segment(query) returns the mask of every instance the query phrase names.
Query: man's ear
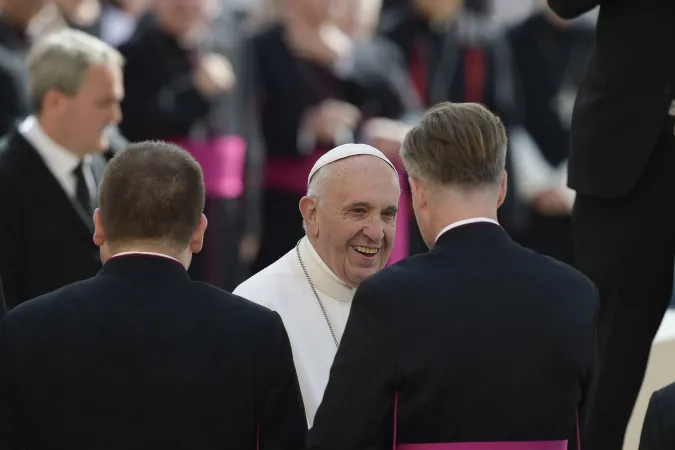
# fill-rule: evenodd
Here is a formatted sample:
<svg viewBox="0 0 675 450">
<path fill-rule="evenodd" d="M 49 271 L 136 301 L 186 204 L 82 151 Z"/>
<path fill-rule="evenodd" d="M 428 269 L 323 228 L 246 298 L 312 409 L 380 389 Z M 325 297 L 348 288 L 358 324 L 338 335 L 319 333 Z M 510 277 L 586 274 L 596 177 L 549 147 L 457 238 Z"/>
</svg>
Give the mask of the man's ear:
<svg viewBox="0 0 675 450">
<path fill-rule="evenodd" d="M 93 239 L 94 243 L 100 248 L 105 242 L 105 233 L 103 227 L 100 208 L 96 208 L 93 215 L 94 227 L 95 229 Z"/>
<path fill-rule="evenodd" d="M 500 190 L 497 204 L 497 208 L 501 207 L 505 199 L 507 193 L 508 177 L 507 173 L 508 172 L 504 171 L 500 187 Z"/>
<path fill-rule="evenodd" d="M 304 221 L 306 227 L 306 231 L 308 236 L 315 236 L 318 234 L 317 217 L 317 199 L 311 197 L 305 196 L 301 198 L 299 204 L 299 208 Z"/>
<path fill-rule="evenodd" d="M 204 235 L 208 225 L 207 219 L 205 215 L 201 213 L 200 221 L 197 227 L 194 232 L 190 244 L 190 251 L 193 253 L 198 253 L 202 250 L 203 246 L 204 239 Z"/>
<path fill-rule="evenodd" d="M 422 208 L 426 207 L 428 201 L 428 197 L 423 185 L 418 178 L 411 175 L 408 176 L 412 197 L 415 203 L 418 208 Z"/>
</svg>

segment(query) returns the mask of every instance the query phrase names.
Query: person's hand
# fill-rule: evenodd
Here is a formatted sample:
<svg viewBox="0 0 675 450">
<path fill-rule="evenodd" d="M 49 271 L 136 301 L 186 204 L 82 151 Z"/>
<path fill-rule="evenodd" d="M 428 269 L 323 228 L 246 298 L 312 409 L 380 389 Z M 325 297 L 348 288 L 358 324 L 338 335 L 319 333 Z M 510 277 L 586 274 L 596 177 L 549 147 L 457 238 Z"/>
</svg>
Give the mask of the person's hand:
<svg viewBox="0 0 675 450">
<path fill-rule="evenodd" d="M 533 207 L 540 213 L 546 216 L 559 216 L 557 217 L 568 216 L 571 214 L 571 205 L 563 193 L 560 188 L 553 188 L 546 190 L 536 196 L 533 202 Z"/>
<path fill-rule="evenodd" d="M 351 38 L 336 26 L 332 24 L 324 25 L 318 28 L 313 27 L 309 27 L 299 22 L 290 24 L 286 33 L 286 42 L 293 54 L 299 58 L 309 60 L 325 66 L 330 66 L 342 57 L 350 52 L 353 44 Z"/>
<path fill-rule="evenodd" d="M 239 245 L 239 255 L 240 259 L 244 264 L 249 265 L 253 263 L 257 257 L 260 247 L 260 240 L 258 236 L 254 234 L 245 234 L 241 239 Z"/>
<path fill-rule="evenodd" d="M 214 53 L 208 53 L 202 57 L 194 74 L 195 83 L 199 91 L 205 96 L 210 98 L 226 92 L 233 88 L 236 82 L 234 71 L 231 64 L 224 56 Z"/>
<path fill-rule="evenodd" d="M 357 126 L 361 119 L 361 113 L 359 109 L 351 104 L 333 99 L 326 99 L 316 107 L 307 112 L 305 119 L 305 126 L 312 130 L 317 140 L 323 142 L 333 141 L 336 136 L 343 130 L 353 131 Z"/>
<path fill-rule="evenodd" d="M 368 143 L 382 152 L 391 160 L 395 160 L 399 158 L 400 150 L 403 140 L 411 127 L 401 122 L 385 118 L 374 118 L 367 121 L 364 125 L 363 130 L 365 139 Z"/>
</svg>

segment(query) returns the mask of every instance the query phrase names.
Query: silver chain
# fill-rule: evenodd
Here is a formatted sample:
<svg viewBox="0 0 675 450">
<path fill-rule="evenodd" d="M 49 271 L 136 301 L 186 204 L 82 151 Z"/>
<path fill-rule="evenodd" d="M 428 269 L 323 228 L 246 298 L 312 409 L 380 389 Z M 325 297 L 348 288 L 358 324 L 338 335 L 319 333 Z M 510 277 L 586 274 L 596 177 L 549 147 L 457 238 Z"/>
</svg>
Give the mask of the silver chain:
<svg viewBox="0 0 675 450">
<path fill-rule="evenodd" d="M 296 245 L 296 251 L 299 262 L 307 279 L 312 290 L 318 302 L 324 316 L 326 322 L 330 331 L 335 344 L 337 349 L 339 347 L 339 343 L 337 339 L 331 323 L 328 317 L 327 313 L 321 300 L 310 277 L 301 257 L 299 247 L 301 240 Z"/>
</svg>

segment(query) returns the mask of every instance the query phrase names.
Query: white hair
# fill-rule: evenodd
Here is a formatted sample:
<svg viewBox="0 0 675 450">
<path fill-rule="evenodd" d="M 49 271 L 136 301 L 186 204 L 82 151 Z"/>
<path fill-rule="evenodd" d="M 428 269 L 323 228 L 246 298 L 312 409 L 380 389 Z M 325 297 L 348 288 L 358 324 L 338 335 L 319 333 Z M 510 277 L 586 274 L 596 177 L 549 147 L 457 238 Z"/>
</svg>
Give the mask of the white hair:
<svg viewBox="0 0 675 450">
<path fill-rule="evenodd" d="M 67 95 L 76 95 L 84 83 L 87 73 L 92 66 L 101 65 L 115 66 L 122 68 L 124 64 L 124 58 L 115 48 L 99 39 L 81 31 L 67 28 L 49 34 L 35 44 L 30 51 L 27 58 L 29 76 L 28 83 L 31 102 L 35 111 L 39 112 L 42 107 L 42 102 L 45 95 L 50 89 L 55 89 Z"/>
<path fill-rule="evenodd" d="M 330 168 L 332 164 L 327 165 L 322 167 L 314 173 L 309 181 L 306 196 L 314 198 L 318 204 L 322 204 L 325 194 L 326 186 L 331 177 Z M 303 217 L 303 229 L 307 232 L 307 225 Z"/>
</svg>

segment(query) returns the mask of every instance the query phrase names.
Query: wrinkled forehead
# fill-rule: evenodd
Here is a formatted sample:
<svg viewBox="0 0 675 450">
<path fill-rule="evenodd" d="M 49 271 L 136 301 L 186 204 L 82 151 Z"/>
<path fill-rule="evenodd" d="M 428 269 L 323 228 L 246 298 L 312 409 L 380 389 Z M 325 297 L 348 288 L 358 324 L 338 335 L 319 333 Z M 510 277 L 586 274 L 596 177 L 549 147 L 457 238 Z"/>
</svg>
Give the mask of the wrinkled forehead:
<svg viewBox="0 0 675 450">
<path fill-rule="evenodd" d="M 362 203 L 367 203 L 373 206 L 386 207 L 397 204 L 400 193 L 400 187 L 398 175 L 390 165 L 381 159 L 370 155 L 360 155 L 331 163 L 330 177 L 326 192 L 327 200 L 334 200 L 337 207 L 341 204 Z"/>
</svg>

